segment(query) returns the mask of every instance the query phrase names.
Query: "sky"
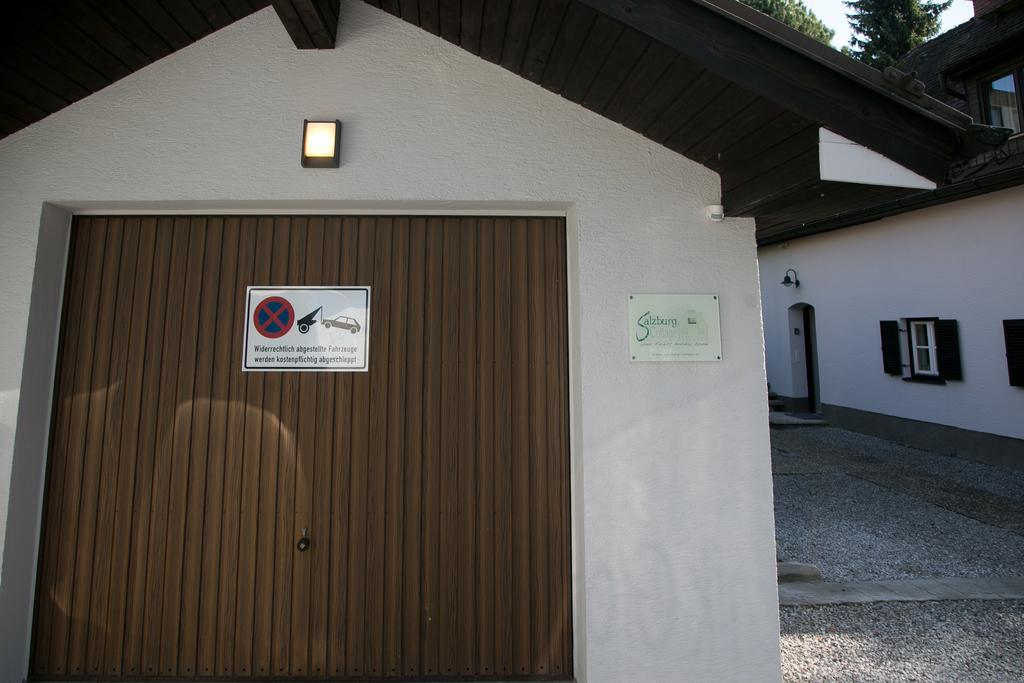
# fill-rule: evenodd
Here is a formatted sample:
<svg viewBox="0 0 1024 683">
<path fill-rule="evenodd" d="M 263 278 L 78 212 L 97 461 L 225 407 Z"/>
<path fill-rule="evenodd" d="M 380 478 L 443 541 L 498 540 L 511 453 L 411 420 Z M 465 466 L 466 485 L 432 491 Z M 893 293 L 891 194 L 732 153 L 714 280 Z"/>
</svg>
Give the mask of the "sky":
<svg viewBox="0 0 1024 683">
<path fill-rule="evenodd" d="M 850 29 L 845 16 L 848 10 L 841 0 L 803 0 L 804 4 L 830 28 L 836 31 L 831 44 L 837 49 L 849 44 L 850 36 Z M 941 16 L 941 33 L 969 20 L 973 15 L 973 3 L 969 0 L 953 0 L 952 6 Z"/>
</svg>

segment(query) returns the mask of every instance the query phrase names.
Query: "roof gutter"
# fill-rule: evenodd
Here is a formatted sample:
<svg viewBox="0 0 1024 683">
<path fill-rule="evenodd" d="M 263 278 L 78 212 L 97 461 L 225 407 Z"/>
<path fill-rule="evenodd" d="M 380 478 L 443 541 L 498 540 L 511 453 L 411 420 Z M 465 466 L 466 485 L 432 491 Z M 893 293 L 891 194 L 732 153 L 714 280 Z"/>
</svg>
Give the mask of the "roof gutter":
<svg viewBox="0 0 1024 683">
<path fill-rule="evenodd" d="M 966 130 L 973 121 L 971 117 L 935 99 L 912 87 L 908 88 L 913 79 L 902 79 L 884 74 L 878 70 L 846 55 L 736 0 L 688 0 L 745 26 L 749 29 L 773 40 L 784 44 L 792 50 L 818 63 L 842 74 L 868 88 L 915 110 L 922 115 L 951 127 Z M 903 74 L 895 69 L 891 70 L 897 74 Z"/>
<path fill-rule="evenodd" d="M 907 74 L 893 67 L 881 72 L 826 45 L 736 0 L 689 0 L 714 12 L 727 17 L 768 38 L 784 44 L 792 50 L 834 71 L 839 72 L 857 83 L 915 111 L 919 114 L 956 131 L 961 142 L 956 152 L 958 160 L 964 160 L 1001 147 L 1013 132 L 1009 129 L 994 127 L 975 123 L 971 117 L 944 103 L 925 94 L 923 85 L 913 73 Z"/>
<path fill-rule="evenodd" d="M 887 76 L 735 0 L 578 0 L 579 2 L 663 44 L 715 74 L 789 110 L 813 124 L 824 127 L 874 151 L 935 182 L 944 182 L 950 166 L 983 150 L 996 148 L 1006 140 L 1002 130 L 976 126 L 969 116 L 924 94 L 923 87 L 917 79 L 892 68 Z"/>
</svg>

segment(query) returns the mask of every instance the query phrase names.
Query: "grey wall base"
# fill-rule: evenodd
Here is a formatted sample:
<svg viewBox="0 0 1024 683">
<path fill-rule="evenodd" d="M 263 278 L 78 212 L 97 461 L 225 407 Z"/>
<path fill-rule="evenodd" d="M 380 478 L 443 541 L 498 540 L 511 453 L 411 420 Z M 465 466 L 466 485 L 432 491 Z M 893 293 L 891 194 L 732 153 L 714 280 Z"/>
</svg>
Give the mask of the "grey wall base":
<svg viewBox="0 0 1024 683">
<path fill-rule="evenodd" d="M 778 395 L 778 399 L 784 402 L 784 411 L 794 413 L 807 413 L 811 412 L 808 397 L 793 397 Z"/>
<path fill-rule="evenodd" d="M 955 456 L 994 465 L 1024 470 L 1024 440 L 915 420 L 833 405 L 823 404 L 822 411 L 825 418 L 833 426 L 871 435 L 942 454 Z"/>
</svg>

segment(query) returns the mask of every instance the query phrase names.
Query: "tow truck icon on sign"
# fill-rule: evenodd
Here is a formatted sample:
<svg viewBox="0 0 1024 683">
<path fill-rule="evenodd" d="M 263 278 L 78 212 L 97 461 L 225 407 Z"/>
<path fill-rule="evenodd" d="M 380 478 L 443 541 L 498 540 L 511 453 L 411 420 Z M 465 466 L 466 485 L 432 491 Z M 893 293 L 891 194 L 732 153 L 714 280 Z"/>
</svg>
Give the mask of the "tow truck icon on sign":
<svg viewBox="0 0 1024 683">
<path fill-rule="evenodd" d="M 295 322 L 299 332 L 304 334 L 308 332 L 310 328 L 318 322 L 326 328 L 348 329 L 350 333 L 354 334 L 360 331 L 361 327 L 358 322 L 354 318 L 337 314 L 334 318 L 324 318 L 322 314 L 322 306 L 316 309 Z"/>
</svg>

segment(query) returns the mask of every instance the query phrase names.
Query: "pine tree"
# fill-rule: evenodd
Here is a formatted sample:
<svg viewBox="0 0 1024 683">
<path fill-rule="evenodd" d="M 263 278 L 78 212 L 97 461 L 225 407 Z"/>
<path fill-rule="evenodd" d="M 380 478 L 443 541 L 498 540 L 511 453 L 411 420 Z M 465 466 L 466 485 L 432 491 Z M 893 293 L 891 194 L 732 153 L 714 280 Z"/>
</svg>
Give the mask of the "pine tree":
<svg viewBox="0 0 1024 683">
<path fill-rule="evenodd" d="M 953 0 L 844 0 L 844 4 L 853 11 L 847 15 L 854 34 L 850 41 L 852 48 L 848 53 L 865 63 L 880 69 L 896 64 L 905 54 L 937 33 L 940 25 L 939 17 L 951 4 Z"/>
<path fill-rule="evenodd" d="M 833 37 L 835 32 L 824 24 L 801 0 L 741 0 L 747 5 L 790 26 L 827 45 Z"/>
</svg>

